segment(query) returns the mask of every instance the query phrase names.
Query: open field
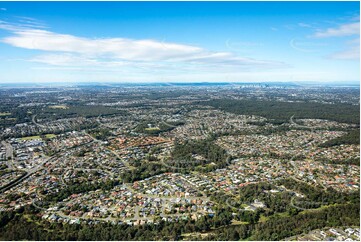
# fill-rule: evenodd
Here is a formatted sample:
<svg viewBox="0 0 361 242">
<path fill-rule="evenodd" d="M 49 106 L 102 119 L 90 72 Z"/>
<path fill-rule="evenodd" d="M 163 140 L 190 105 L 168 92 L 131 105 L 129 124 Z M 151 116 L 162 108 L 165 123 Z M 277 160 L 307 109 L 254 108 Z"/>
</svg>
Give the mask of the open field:
<svg viewBox="0 0 361 242">
<path fill-rule="evenodd" d="M 54 134 L 46 134 L 45 137 L 51 139 L 51 138 L 55 138 L 57 136 Z"/>
<path fill-rule="evenodd" d="M 156 127 L 152 127 L 150 128 L 145 128 L 146 131 L 151 131 L 160 130 L 160 128 Z"/>
<path fill-rule="evenodd" d="M 49 106 L 49 108 L 54 109 L 69 109 L 69 107 L 65 105 L 52 105 L 54 106 Z"/>
<path fill-rule="evenodd" d="M 12 114 L 9 112 L 0 112 L 0 116 L 8 116 Z"/>
<path fill-rule="evenodd" d="M 34 136 L 22 137 L 21 140 L 31 140 L 40 139 L 42 138 L 38 135 Z M 56 135 L 54 134 L 46 134 L 45 137 L 47 138 L 51 138 L 49 139 L 56 137 Z"/>
</svg>

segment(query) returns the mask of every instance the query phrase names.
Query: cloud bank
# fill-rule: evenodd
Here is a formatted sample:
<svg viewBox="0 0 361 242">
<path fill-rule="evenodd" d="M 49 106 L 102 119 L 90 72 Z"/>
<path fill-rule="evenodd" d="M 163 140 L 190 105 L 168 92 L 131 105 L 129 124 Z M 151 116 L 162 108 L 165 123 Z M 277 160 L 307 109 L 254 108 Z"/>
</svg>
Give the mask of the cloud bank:
<svg viewBox="0 0 361 242">
<path fill-rule="evenodd" d="M 0 28 L 10 31 L 13 35 L 3 38 L 1 41 L 12 46 L 21 48 L 42 51 L 46 53 L 35 57 L 29 61 L 58 66 L 77 66 L 100 65 L 108 67 L 113 66 L 146 65 L 159 63 L 166 68 L 167 63 L 173 66 L 178 63 L 180 65 L 185 65 L 190 64 L 194 65 L 224 68 L 267 68 L 286 67 L 284 63 L 274 61 L 262 60 L 238 56 L 230 52 L 216 52 L 207 50 L 197 46 L 159 41 L 148 39 L 142 39 L 138 40 L 125 38 L 88 38 L 65 34 L 61 34 L 38 28 L 29 28 L 23 25 L 19 26 L 15 26 L 4 22 L 0 23 Z M 28 20 L 34 23 L 34 20 Z"/>
<path fill-rule="evenodd" d="M 355 23 L 350 23 L 341 25 L 337 28 L 330 28 L 326 30 L 322 31 L 317 31 L 314 35 L 314 37 L 319 38 L 337 37 L 350 36 L 355 35 L 359 35 L 360 33 L 360 23 L 358 22 L 353 22 Z"/>
</svg>

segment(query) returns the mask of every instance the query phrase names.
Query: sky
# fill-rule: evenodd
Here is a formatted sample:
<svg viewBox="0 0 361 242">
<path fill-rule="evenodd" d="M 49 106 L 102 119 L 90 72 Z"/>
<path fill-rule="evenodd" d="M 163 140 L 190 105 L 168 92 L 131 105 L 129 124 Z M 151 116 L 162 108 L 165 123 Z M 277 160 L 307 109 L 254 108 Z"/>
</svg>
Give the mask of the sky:
<svg viewBox="0 0 361 242">
<path fill-rule="evenodd" d="M 350 83 L 359 83 L 360 73 L 360 2 L 0 2 L 0 83 L 50 82 L 270 82 L 327 83 L 331 82 Z"/>
</svg>

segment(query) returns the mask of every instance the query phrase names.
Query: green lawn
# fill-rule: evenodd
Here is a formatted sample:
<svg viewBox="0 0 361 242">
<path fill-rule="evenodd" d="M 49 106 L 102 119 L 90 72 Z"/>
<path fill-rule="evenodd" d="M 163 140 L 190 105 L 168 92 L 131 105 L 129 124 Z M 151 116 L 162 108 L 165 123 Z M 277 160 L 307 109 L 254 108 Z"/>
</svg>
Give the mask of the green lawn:
<svg viewBox="0 0 361 242">
<path fill-rule="evenodd" d="M 234 220 L 232 220 L 232 225 L 240 225 L 249 224 L 249 222 Z"/>
<path fill-rule="evenodd" d="M 45 137 L 51 139 L 51 138 L 55 138 L 57 136 L 54 134 L 46 134 Z"/>
<path fill-rule="evenodd" d="M 42 138 L 38 135 L 36 136 L 34 136 L 22 137 L 21 140 L 31 140 L 40 139 Z M 56 137 L 56 135 L 54 134 L 46 134 L 45 137 L 50 139 Z"/>
<path fill-rule="evenodd" d="M 259 222 L 265 222 L 270 218 L 268 217 L 267 217 L 262 214 L 260 216 Z"/>
<path fill-rule="evenodd" d="M 150 128 L 145 128 L 146 131 L 151 131 L 160 130 L 160 128 L 156 127 L 152 127 Z"/>
</svg>

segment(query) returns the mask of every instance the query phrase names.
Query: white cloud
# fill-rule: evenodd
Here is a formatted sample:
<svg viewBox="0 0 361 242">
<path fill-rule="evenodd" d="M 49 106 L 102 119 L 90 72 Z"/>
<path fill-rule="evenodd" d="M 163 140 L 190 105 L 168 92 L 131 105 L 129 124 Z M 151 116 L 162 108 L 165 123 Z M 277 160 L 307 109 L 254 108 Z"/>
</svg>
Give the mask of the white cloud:
<svg viewBox="0 0 361 242">
<path fill-rule="evenodd" d="M 64 34 L 60 34 L 45 30 L 31 29 L 20 27 L 12 28 L 12 26 L 3 22 L 3 27 L 0 21 L 0 27 L 11 31 L 13 35 L 2 39 L 3 42 L 16 47 L 44 51 L 53 53 L 57 52 L 61 54 L 44 55 L 33 58 L 32 61 L 54 65 L 73 65 L 79 63 L 83 65 L 94 65 L 117 66 L 121 63 L 128 62 L 139 62 L 142 66 L 147 62 L 190 63 L 204 65 L 214 65 L 244 67 L 268 67 L 272 68 L 286 66 L 283 63 L 271 61 L 257 60 L 250 58 L 240 57 L 230 52 L 213 52 L 196 46 L 165 42 L 146 39 L 142 40 L 138 40 L 123 38 L 87 38 Z"/>
<path fill-rule="evenodd" d="M 330 28 L 326 30 L 321 30 L 315 33 L 314 36 L 315 37 L 320 38 L 335 37 L 350 36 L 355 35 L 359 35 L 360 33 L 360 23 L 358 22 L 353 22 L 355 23 L 350 23 L 341 25 L 337 28 Z"/>
<path fill-rule="evenodd" d="M 339 25 L 337 28 L 330 28 L 326 30 L 320 30 L 315 33 L 312 37 L 321 38 L 344 37 L 351 37 L 360 35 L 360 25 L 359 21 L 351 23 Z M 360 60 L 360 41 L 359 37 L 352 40 L 347 41 L 345 44 L 344 50 L 334 53 L 328 56 L 328 57 L 332 59 L 345 60 Z M 354 22 L 357 18 L 353 18 Z M 359 16 L 356 17 L 359 19 Z"/>
<path fill-rule="evenodd" d="M 278 28 L 274 27 L 270 27 L 271 30 L 274 31 L 278 31 Z"/>
<path fill-rule="evenodd" d="M 34 18 L 20 16 L 16 16 L 17 20 L 18 20 L 17 25 L 23 28 L 27 28 L 40 29 L 48 28 L 45 23 Z"/>
<path fill-rule="evenodd" d="M 335 53 L 330 56 L 332 59 L 347 60 L 360 60 L 360 38 L 352 40 L 348 42 L 347 43 L 348 47 L 346 50 Z"/>
<path fill-rule="evenodd" d="M 23 31 L 29 29 L 45 29 L 49 27 L 47 26 L 46 25 L 46 24 L 36 19 L 26 17 L 19 16 L 15 17 L 16 21 L 11 23 L 1 20 L 0 21 L 0 29 L 2 29 L 7 30 L 12 32 L 19 31 Z"/>
<path fill-rule="evenodd" d="M 35 57 L 31 59 L 31 61 L 39 63 L 43 63 L 56 66 L 68 66 L 66 65 L 82 66 L 95 65 L 99 62 L 97 60 L 89 58 L 84 58 L 80 56 L 76 56 L 69 54 L 61 54 L 63 55 L 55 54 L 46 54 L 48 55 L 43 55 L 35 56 Z"/>
<path fill-rule="evenodd" d="M 14 36 L 6 37 L 2 41 L 13 46 L 29 49 L 41 50 L 45 51 L 66 52 L 88 55 L 109 55 L 116 58 L 142 61 L 172 59 L 180 58 L 186 56 L 194 55 L 203 51 L 201 48 L 191 46 L 159 42 L 152 40 L 135 40 L 120 38 L 96 39 L 83 38 L 64 34 L 59 34 L 43 30 L 36 30 L 30 29 L 28 30 L 16 31 Z"/>
<path fill-rule="evenodd" d="M 312 28 L 312 25 L 304 23 L 298 23 L 298 26 L 305 28 Z"/>
</svg>

